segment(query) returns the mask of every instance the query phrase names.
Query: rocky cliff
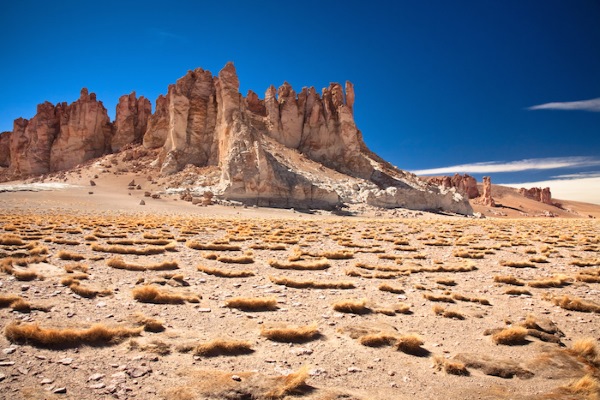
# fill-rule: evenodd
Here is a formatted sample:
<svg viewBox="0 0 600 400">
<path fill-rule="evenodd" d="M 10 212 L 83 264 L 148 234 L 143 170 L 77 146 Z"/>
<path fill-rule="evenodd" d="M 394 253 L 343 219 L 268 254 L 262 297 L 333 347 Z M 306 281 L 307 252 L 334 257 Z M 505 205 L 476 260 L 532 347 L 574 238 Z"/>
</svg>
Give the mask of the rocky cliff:
<svg viewBox="0 0 600 400">
<path fill-rule="evenodd" d="M 477 182 L 475 178 L 467 174 L 461 175 L 457 173 L 453 176 L 432 177 L 427 179 L 428 182 L 441 186 L 445 188 L 456 188 L 459 192 L 464 194 L 470 199 L 474 199 L 480 196 L 480 194 L 477 186 Z"/>
<path fill-rule="evenodd" d="M 534 187 L 529 189 L 524 188 L 520 188 L 518 192 L 525 197 L 547 204 L 552 205 L 552 199 L 551 192 L 549 187 L 543 188 Z"/>
<path fill-rule="evenodd" d="M 353 85 L 332 83 L 319 94 L 314 88 L 303 88 L 298 94 L 287 82 L 277 89 L 268 87 L 263 100 L 251 90 L 244 98 L 239 92 L 239 83 L 234 64 L 229 63 L 215 76 L 200 68 L 189 72 L 168 88 L 167 95 L 158 97 L 153 115 L 149 101 L 132 93 L 120 98 L 114 123 L 110 122 L 103 104 L 84 89 L 79 100 L 70 105 L 45 103 L 39 106 L 36 116 L 29 121 L 22 119 L 16 120 L 9 141 L 9 170 L 14 174 L 31 175 L 66 169 L 109 152 L 117 152 L 132 143 L 142 143 L 146 148 L 161 149 L 156 164 L 162 175 L 174 174 L 189 165 L 218 168 L 220 181 L 208 189 L 223 197 L 252 204 L 272 206 L 330 208 L 349 202 L 363 202 L 376 206 L 389 208 L 400 207 L 424 210 L 442 210 L 469 215 L 472 211 L 467 198 L 471 187 L 468 182 L 446 187 L 423 182 L 413 175 L 390 165 L 368 149 L 354 121 L 353 113 L 355 97 Z"/>
</svg>

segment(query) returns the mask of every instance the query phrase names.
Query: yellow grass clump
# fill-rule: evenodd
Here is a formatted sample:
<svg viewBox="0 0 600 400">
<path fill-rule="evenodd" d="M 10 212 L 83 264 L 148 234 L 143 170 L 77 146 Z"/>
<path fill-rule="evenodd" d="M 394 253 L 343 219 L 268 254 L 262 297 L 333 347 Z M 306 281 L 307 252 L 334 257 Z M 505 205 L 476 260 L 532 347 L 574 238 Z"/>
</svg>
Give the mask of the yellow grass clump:
<svg viewBox="0 0 600 400">
<path fill-rule="evenodd" d="M 312 325 L 296 327 L 280 328 L 267 328 L 265 327 L 261 328 L 261 336 L 274 341 L 289 343 L 302 343 L 317 339 L 320 335 L 318 328 L 316 324 L 312 324 Z"/>
<path fill-rule="evenodd" d="M 566 286 L 571 284 L 572 280 L 570 277 L 563 275 L 556 275 L 556 276 L 549 278 L 528 281 L 528 286 L 536 288 L 558 288 Z"/>
<path fill-rule="evenodd" d="M 396 294 L 403 294 L 404 292 L 404 290 L 400 288 L 396 287 L 386 284 L 381 284 L 378 288 L 379 290 Z"/>
<path fill-rule="evenodd" d="M 366 314 L 372 311 L 367 306 L 367 299 L 362 299 L 360 300 L 344 300 L 337 302 L 333 304 L 333 309 L 339 312 L 357 314 Z"/>
<path fill-rule="evenodd" d="M 7 246 L 20 246 L 25 244 L 20 236 L 19 236 L 12 234 L 3 234 L 1 235 L 0 236 L 0 245 Z"/>
<path fill-rule="evenodd" d="M 269 278 L 273 283 L 286 286 L 287 287 L 302 289 L 306 288 L 319 289 L 351 289 L 355 288 L 354 283 L 350 282 L 329 281 L 297 280 L 292 279 L 283 277 L 276 277 L 270 276 Z"/>
<path fill-rule="evenodd" d="M 525 295 L 530 296 L 532 295 L 530 291 L 525 289 L 511 288 L 512 289 L 508 289 L 503 293 L 510 295 Z"/>
<path fill-rule="evenodd" d="M 232 340 L 216 339 L 209 342 L 203 343 L 197 346 L 194 350 L 195 355 L 207 357 L 211 357 L 223 355 L 227 355 L 232 356 L 236 355 L 249 354 L 253 352 L 250 342 L 244 341 Z"/>
<path fill-rule="evenodd" d="M 246 270 L 240 271 L 226 270 L 221 268 L 204 266 L 199 264 L 197 267 L 198 270 L 207 274 L 219 277 L 233 278 L 240 277 L 248 277 L 256 275 L 253 271 Z"/>
<path fill-rule="evenodd" d="M 506 345 L 521 345 L 527 343 L 525 339 L 528 334 L 528 330 L 526 328 L 519 326 L 515 326 L 500 330 L 492 335 L 492 341 L 497 344 Z"/>
<path fill-rule="evenodd" d="M 425 343 L 420 336 L 413 334 L 409 334 L 398 337 L 396 343 L 395 343 L 397 350 L 401 351 L 407 354 L 422 356 L 429 354 L 429 352 L 421 347 Z"/>
<path fill-rule="evenodd" d="M 529 261 L 506 261 L 506 260 L 501 262 L 502 267 L 503 266 L 515 268 L 536 268 L 535 264 Z"/>
<path fill-rule="evenodd" d="M 240 251 L 241 247 L 237 245 L 221 244 L 210 243 L 208 244 L 204 244 L 194 241 L 187 241 L 186 246 L 192 249 L 198 250 L 219 251 Z"/>
<path fill-rule="evenodd" d="M 430 301 L 438 302 L 455 303 L 454 299 L 452 297 L 441 295 L 436 295 L 427 293 L 422 295 L 424 298 Z"/>
<path fill-rule="evenodd" d="M 365 346 L 372 347 L 377 347 L 390 346 L 396 343 L 398 337 L 394 335 L 383 333 L 374 333 L 372 334 L 368 334 L 364 335 L 359 338 L 359 343 Z"/>
<path fill-rule="evenodd" d="M 222 255 L 223 256 L 218 256 L 216 260 L 223 263 L 240 264 L 247 264 L 254 263 L 254 261 L 253 257 L 246 255 L 237 257 Z"/>
<path fill-rule="evenodd" d="M 108 253 L 119 254 L 144 255 L 154 255 L 163 253 L 167 250 L 166 247 L 151 246 L 147 246 L 142 248 L 121 246 L 116 245 L 106 246 L 96 243 L 91 245 L 91 249 L 95 251 Z"/>
<path fill-rule="evenodd" d="M 494 276 L 493 280 L 495 281 L 493 282 L 503 283 L 518 286 L 524 286 L 525 282 L 513 276 L 509 275 L 504 275 L 502 276 Z"/>
<path fill-rule="evenodd" d="M 140 313 L 134 314 L 134 320 L 138 325 L 143 326 L 144 331 L 156 333 L 161 332 L 165 330 L 164 322 L 144 315 Z"/>
<path fill-rule="evenodd" d="M 477 303 L 484 305 L 490 305 L 490 303 L 488 299 L 477 297 L 471 297 L 463 295 L 458 293 L 451 294 L 453 299 L 461 301 Z"/>
<path fill-rule="evenodd" d="M 107 266 L 117 269 L 120 269 L 132 271 L 161 271 L 179 269 L 177 261 L 165 261 L 161 263 L 146 265 L 142 265 L 134 263 L 129 263 L 125 261 L 119 257 L 114 257 L 106 261 Z"/>
<path fill-rule="evenodd" d="M 326 269 L 330 267 L 330 263 L 325 259 L 321 259 L 312 261 L 298 262 L 282 262 L 271 258 L 268 262 L 271 267 L 278 269 L 301 270 L 322 270 Z"/>
<path fill-rule="evenodd" d="M 81 329 L 67 328 L 63 329 L 43 328 L 36 324 L 27 324 L 11 323 L 5 329 L 5 336 L 9 341 L 17 343 L 29 343 L 37 346 L 54 347 L 77 347 L 81 345 L 105 345 L 117 342 L 125 338 L 139 335 L 142 328 L 133 328 L 117 327 L 113 328 L 100 324 L 94 325 L 87 329 Z"/>
<path fill-rule="evenodd" d="M 470 374 L 465 364 L 459 361 L 453 361 L 449 360 L 442 356 L 435 356 L 433 360 L 435 368 L 440 371 L 442 370 L 449 374 L 463 376 L 469 376 Z"/>
<path fill-rule="evenodd" d="M 595 303 L 578 298 L 571 297 L 567 295 L 557 297 L 547 296 L 543 296 L 543 298 L 550 301 L 556 305 L 564 309 L 572 311 L 589 312 L 600 313 L 600 305 Z"/>
<path fill-rule="evenodd" d="M 231 308 L 235 308 L 244 311 L 273 311 L 278 309 L 277 304 L 277 299 L 274 297 L 257 298 L 253 298 L 237 297 L 238 298 L 233 298 L 226 301 L 225 306 Z"/>
<path fill-rule="evenodd" d="M 186 301 L 194 303 L 200 302 L 198 296 L 185 296 L 180 294 L 170 293 L 159 289 L 151 285 L 146 285 L 133 289 L 133 298 L 139 302 L 159 304 L 182 304 Z"/>
<path fill-rule="evenodd" d="M 75 253 L 64 250 L 61 250 L 57 255 L 60 259 L 65 260 L 79 261 L 85 259 L 85 256 Z"/>
<path fill-rule="evenodd" d="M 73 281 L 69 286 L 70 290 L 79 296 L 89 298 L 93 298 L 97 296 L 110 296 L 113 292 L 107 289 L 103 290 L 96 289 L 86 286 L 81 285 L 78 281 Z"/>
</svg>

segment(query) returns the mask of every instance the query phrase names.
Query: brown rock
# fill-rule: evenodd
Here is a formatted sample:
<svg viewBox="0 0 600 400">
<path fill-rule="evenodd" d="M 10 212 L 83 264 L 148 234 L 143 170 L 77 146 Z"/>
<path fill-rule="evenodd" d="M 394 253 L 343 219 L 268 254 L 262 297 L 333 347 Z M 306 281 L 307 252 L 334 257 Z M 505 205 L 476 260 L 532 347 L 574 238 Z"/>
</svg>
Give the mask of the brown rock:
<svg viewBox="0 0 600 400">
<path fill-rule="evenodd" d="M 116 107 L 116 118 L 114 124 L 115 132 L 111 142 L 111 147 L 113 152 L 118 152 L 124 147 L 129 144 L 140 144 L 147 129 L 148 119 L 151 114 L 151 106 L 150 101 L 142 96 L 138 100 L 135 91 L 128 95 L 121 96 Z"/>
<path fill-rule="evenodd" d="M 8 168 L 10 165 L 10 144 L 11 132 L 2 132 L 0 135 L 0 167 Z"/>
<path fill-rule="evenodd" d="M 50 171 L 65 170 L 91 159 L 96 158 L 106 153 L 109 148 L 112 135 L 112 127 L 106 110 L 101 102 L 97 101 L 94 93 L 89 94 L 85 87 L 81 92 L 80 99 L 68 106 L 64 103 L 56 107 L 60 123 L 60 131 L 52 144 L 50 156 Z"/>
<path fill-rule="evenodd" d="M 486 176 L 487 177 L 483 177 L 483 192 L 481 196 L 478 200 L 478 204 L 479 203 L 483 205 L 491 207 L 495 207 L 495 202 L 493 198 L 492 199 L 491 188 L 491 178 Z"/>
<path fill-rule="evenodd" d="M 153 149 L 162 147 L 165 143 L 169 128 L 168 100 L 166 96 L 160 95 L 156 101 L 155 110 L 154 114 L 150 115 L 148 119 L 146 132 L 143 137 L 143 144 L 145 148 Z"/>
<path fill-rule="evenodd" d="M 553 205 L 552 199 L 551 192 L 549 187 L 543 188 L 534 187 L 529 189 L 523 188 L 519 189 L 519 193 L 525 197 L 538 201 L 543 203 Z"/>
<path fill-rule="evenodd" d="M 466 195 L 470 199 L 474 199 L 480 196 L 479 191 L 477 187 L 477 182 L 474 177 L 467 174 L 461 175 L 456 173 L 453 177 L 445 176 L 428 178 L 427 181 L 434 184 L 441 186 L 444 188 L 455 188 Z"/>
</svg>

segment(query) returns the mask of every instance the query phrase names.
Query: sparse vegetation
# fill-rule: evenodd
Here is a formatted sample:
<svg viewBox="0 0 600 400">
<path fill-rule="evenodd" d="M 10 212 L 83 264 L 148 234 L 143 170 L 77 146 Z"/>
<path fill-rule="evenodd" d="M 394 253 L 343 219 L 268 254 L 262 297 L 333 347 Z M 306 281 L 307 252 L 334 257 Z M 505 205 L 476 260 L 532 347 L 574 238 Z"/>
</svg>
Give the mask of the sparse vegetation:
<svg viewBox="0 0 600 400">
<path fill-rule="evenodd" d="M 261 336 L 274 341 L 290 343 L 301 343 L 317 339 L 320 335 L 319 331 L 316 324 L 313 325 L 296 327 L 276 328 L 267 328 L 265 327 L 261 328 Z"/>
<path fill-rule="evenodd" d="M 251 298 L 237 297 L 226 301 L 225 306 L 231 308 L 235 308 L 244 311 L 272 311 L 277 310 L 277 300 L 275 297 L 255 298 Z"/>
<path fill-rule="evenodd" d="M 212 357 L 224 355 L 232 356 L 252 353 L 255 350 L 253 350 L 250 342 L 245 341 L 233 340 L 216 339 L 199 345 L 193 350 L 196 355 L 207 357 Z"/>
</svg>

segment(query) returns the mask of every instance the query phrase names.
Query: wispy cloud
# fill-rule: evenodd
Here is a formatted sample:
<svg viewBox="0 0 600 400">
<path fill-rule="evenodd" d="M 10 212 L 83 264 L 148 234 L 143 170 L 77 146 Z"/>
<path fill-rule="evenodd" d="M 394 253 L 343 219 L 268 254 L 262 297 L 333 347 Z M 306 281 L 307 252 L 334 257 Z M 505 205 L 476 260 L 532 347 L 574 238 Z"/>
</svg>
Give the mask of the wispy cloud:
<svg viewBox="0 0 600 400">
<path fill-rule="evenodd" d="M 571 174 L 567 174 L 552 176 L 552 179 L 574 179 L 589 178 L 593 178 L 600 177 L 600 171 L 592 171 L 590 172 L 582 172 Z"/>
<path fill-rule="evenodd" d="M 528 188 L 533 187 L 550 187 L 553 198 L 565 200 L 569 200 L 578 201 L 596 204 L 600 204 L 600 190 L 595 188 L 600 188 L 600 176 L 596 177 L 592 177 L 575 179 L 560 179 L 534 182 L 512 183 L 500 183 L 500 185 L 518 188 L 524 187 Z"/>
<path fill-rule="evenodd" d="M 484 162 L 458 165 L 413 171 L 412 172 L 418 175 L 433 175 L 463 173 L 478 173 L 482 174 L 489 173 L 515 172 L 531 170 L 546 170 L 566 168 L 576 168 L 596 166 L 600 166 L 600 159 L 589 157 L 559 157 L 555 158 L 549 158 L 527 159 L 517 161 L 505 162 Z"/>
<path fill-rule="evenodd" d="M 526 109 L 530 110 L 578 110 L 596 112 L 600 112 L 600 98 L 596 98 L 588 100 L 567 102 L 554 102 L 531 106 Z"/>
</svg>

